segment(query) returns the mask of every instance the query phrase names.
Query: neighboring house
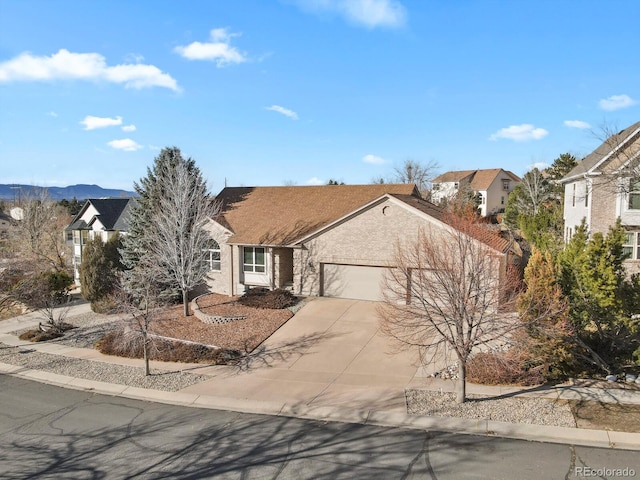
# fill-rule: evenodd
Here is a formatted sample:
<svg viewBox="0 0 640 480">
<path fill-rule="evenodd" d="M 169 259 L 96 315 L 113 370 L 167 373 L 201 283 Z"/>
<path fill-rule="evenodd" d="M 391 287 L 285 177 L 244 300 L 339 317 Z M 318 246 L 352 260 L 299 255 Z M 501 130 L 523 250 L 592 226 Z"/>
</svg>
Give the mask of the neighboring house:
<svg viewBox="0 0 640 480">
<path fill-rule="evenodd" d="M 376 300 L 382 299 L 381 283 L 385 272 L 393 263 L 396 239 L 408 240 L 417 236 L 419 230 L 430 225 L 440 228 L 451 228 L 445 223 L 446 215 L 443 209 L 421 198 L 414 185 L 383 184 L 379 185 L 356 185 L 285 187 L 244 187 L 224 188 L 217 198 L 221 203 L 221 214 L 207 226 L 213 239 L 210 251 L 211 267 L 209 286 L 212 291 L 229 295 L 241 294 L 249 287 L 286 288 L 297 294 Z M 492 232 L 482 230 L 481 241 L 489 246 L 500 259 L 501 270 L 505 268 L 511 252 L 512 243 Z"/>
<path fill-rule="evenodd" d="M 469 188 L 475 195 L 479 196 L 479 208 L 482 216 L 492 215 L 503 212 L 506 205 L 508 196 L 521 181 L 519 177 L 511 172 L 499 168 L 492 169 L 457 171 L 447 172 L 435 178 L 432 183 L 432 199 L 434 203 L 440 203 L 445 200 L 452 200 L 463 188 Z"/>
<path fill-rule="evenodd" d="M 82 261 L 82 254 L 84 246 L 88 240 L 100 237 L 105 242 L 118 232 L 127 233 L 129 226 L 129 212 L 134 199 L 122 198 L 110 198 L 106 199 L 88 199 L 79 212 L 65 229 L 65 238 L 67 242 L 73 249 L 73 262 L 75 283 L 80 284 L 79 267 Z"/>
<path fill-rule="evenodd" d="M 606 234 L 610 226 L 614 225 L 619 217 L 627 232 L 625 249 L 629 255 L 627 266 L 631 273 L 640 272 L 640 266 L 640 122 L 638 122 L 605 140 L 597 149 L 583 159 L 560 181 L 564 186 L 565 195 L 564 202 L 564 238 L 567 243 L 584 218 L 589 233 L 599 232 Z"/>
</svg>

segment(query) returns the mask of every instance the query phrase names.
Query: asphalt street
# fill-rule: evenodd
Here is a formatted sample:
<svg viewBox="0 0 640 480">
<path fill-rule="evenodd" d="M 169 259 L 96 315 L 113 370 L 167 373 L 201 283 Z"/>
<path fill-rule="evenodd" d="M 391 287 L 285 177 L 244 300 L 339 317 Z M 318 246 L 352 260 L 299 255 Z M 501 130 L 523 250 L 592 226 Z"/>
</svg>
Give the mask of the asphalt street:
<svg viewBox="0 0 640 480">
<path fill-rule="evenodd" d="M 640 457 L 637 452 L 590 448 L 416 430 L 313 421 L 277 416 L 265 416 L 158 404 L 61 388 L 0 374 L 0 477 L 4 479 L 48 479 L 206 478 L 333 479 L 337 478 L 516 479 L 594 478 L 579 473 L 605 473 L 600 478 L 618 478 L 616 469 L 627 469 L 640 478 Z"/>
</svg>

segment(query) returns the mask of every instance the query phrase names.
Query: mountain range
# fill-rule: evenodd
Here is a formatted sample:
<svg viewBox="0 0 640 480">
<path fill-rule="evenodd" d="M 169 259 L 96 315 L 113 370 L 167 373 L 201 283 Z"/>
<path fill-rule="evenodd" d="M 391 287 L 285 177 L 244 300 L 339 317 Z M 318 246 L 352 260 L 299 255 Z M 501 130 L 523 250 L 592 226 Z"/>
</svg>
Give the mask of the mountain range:
<svg viewBox="0 0 640 480">
<path fill-rule="evenodd" d="M 132 197 L 136 196 L 136 192 L 116 189 L 106 189 L 97 185 L 79 184 L 62 187 L 41 187 L 32 185 L 10 184 L 0 184 L 0 199 L 14 201 L 23 200 L 31 196 L 38 196 L 42 189 L 46 190 L 50 199 L 55 201 L 59 201 L 63 199 L 71 200 L 75 197 L 79 201 L 91 198 L 113 198 Z"/>
</svg>

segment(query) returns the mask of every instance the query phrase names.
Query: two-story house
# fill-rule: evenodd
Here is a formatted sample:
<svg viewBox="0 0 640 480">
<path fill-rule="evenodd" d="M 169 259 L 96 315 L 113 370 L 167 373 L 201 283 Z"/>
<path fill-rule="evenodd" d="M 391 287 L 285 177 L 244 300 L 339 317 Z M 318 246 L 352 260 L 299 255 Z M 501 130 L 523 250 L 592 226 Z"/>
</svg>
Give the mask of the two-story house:
<svg viewBox="0 0 640 480">
<path fill-rule="evenodd" d="M 627 263 L 630 273 L 640 272 L 640 121 L 609 137 L 595 150 L 583 159 L 560 181 L 564 186 L 565 195 L 564 206 L 564 241 L 569 241 L 584 218 L 589 233 L 601 232 L 605 234 L 612 225 L 620 218 L 622 224 L 627 231 L 625 249 L 629 256 Z"/>
<path fill-rule="evenodd" d="M 455 198 L 462 189 L 468 188 L 479 197 L 479 208 L 482 216 L 492 215 L 503 212 L 506 205 L 508 196 L 521 181 L 520 177 L 509 171 L 498 168 L 494 169 L 468 170 L 464 171 L 449 171 L 435 178 L 432 183 L 432 201 L 437 204 Z"/>
<path fill-rule="evenodd" d="M 72 245 L 73 257 L 74 277 L 76 284 L 80 285 L 79 267 L 82 261 L 83 249 L 88 240 L 99 237 L 105 242 L 118 232 L 122 234 L 127 232 L 129 228 L 129 211 L 134 200 L 129 198 L 109 198 L 105 199 L 88 199 L 79 212 L 65 229 L 65 237 L 68 244 Z"/>
</svg>

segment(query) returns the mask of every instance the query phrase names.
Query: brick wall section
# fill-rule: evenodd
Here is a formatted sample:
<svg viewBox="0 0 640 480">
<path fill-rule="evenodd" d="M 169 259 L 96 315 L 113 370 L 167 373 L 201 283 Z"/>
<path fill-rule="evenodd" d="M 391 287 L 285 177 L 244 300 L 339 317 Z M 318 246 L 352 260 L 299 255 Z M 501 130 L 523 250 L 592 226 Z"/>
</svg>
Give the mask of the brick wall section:
<svg viewBox="0 0 640 480">
<path fill-rule="evenodd" d="M 440 225 L 422 218 L 390 200 L 387 200 L 354 217 L 304 244 L 304 249 L 294 251 L 294 290 L 296 294 L 311 295 L 321 295 L 321 263 L 331 263 L 378 266 L 392 266 L 396 241 L 409 242 L 416 239 L 420 228 L 426 228 L 429 224 Z"/>
<path fill-rule="evenodd" d="M 219 225 L 213 222 L 209 222 L 206 227 L 211 237 L 217 241 L 221 249 L 221 271 L 210 271 L 206 282 L 211 292 L 227 295 L 232 295 L 231 288 L 231 247 L 226 242 L 231 235 Z"/>
<path fill-rule="evenodd" d="M 615 224 L 620 212 L 616 212 L 616 201 L 617 193 L 616 182 L 609 177 L 602 176 L 594 178 L 592 183 L 591 208 L 591 218 L 590 233 L 602 232 L 605 236 L 610 226 Z"/>
</svg>

